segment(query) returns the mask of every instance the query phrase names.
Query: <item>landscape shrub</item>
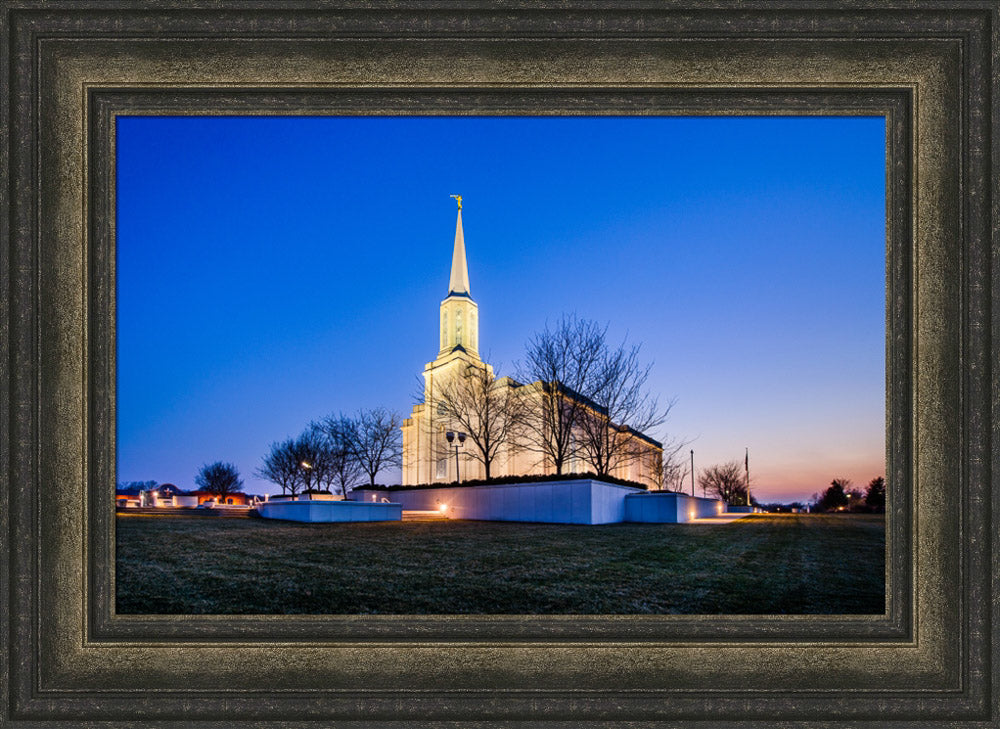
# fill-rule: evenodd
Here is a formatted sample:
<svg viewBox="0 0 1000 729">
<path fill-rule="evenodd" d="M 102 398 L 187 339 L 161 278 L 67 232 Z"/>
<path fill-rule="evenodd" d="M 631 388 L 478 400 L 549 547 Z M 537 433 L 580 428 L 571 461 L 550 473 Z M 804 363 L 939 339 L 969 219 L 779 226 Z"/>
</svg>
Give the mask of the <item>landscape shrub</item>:
<svg viewBox="0 0 1000 729">
<path fill-rule="evenodd" d="M 448 483 L 429 483 L 410 485 L 372 485 L 356 486 L 355 490 L 393 491 L 400 490 L 413 490 L 437 488 L 469 487 L 499 485 L 522 483 L 535 483 L 590 479 L 598 480 L 608 483 L 648 490 L 648 486 L 638 482 L 612 477 L 600 477 L 591 471 L 586 473 L 512 476 L 495 477 L 490 479 L 475 479 L 459 482 L 455 481 Z"/>
</svg>

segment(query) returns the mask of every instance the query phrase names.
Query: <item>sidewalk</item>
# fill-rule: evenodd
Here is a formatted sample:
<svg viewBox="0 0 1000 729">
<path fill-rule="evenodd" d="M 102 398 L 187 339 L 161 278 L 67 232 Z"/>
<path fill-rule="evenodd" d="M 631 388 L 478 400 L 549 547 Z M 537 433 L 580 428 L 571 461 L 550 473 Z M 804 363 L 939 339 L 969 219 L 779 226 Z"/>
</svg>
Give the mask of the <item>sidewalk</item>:
<svg viewBox="0 0 1000 729">
<path fill-rule="evenodd" d="M 717 525 L 722 525 L 731 523 L 739 519 L 753 515 L 749 513 L 738 512 L 736 513 L 725 513 L 709 517 L 703 517 L 690 520 L 683 523 L 692 524 Z"/>
</svg>

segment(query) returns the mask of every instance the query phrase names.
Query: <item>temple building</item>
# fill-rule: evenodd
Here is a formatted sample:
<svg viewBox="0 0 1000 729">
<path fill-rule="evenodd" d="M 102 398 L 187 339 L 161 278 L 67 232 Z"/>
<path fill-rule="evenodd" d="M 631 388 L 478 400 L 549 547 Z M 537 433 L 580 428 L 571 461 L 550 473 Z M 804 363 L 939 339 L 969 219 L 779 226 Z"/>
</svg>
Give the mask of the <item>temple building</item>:
<svg viewBox="0 0 1000 729">
<path fill-rule="evenodd" d="M 424 400 L 415 406 L 401 428 L 403 441 L 402 485 L 409 485 L 465 481 L 487 477 L 484 464 L 473 456 L 474 443 L 449 442 L 446 435 L 466 430 L 455 416 L 456 386 L 476 378 L 489 383 L 492 398 L 520 398 L 523 404 L 539 404 L 544 388 L 541 382 L 524 385 L 508 377 L 494 378 L 492 367 L 480 358 L 478 305 L 471 296 L 463 230 L 461 197 L 453 196 L 459 201 L 448 294 L 440 304 L 439 349 L 436 358 L 423 368 Z M 489 477 L 557 473 L 551 459 L 526 446 L 522 438 L 507 432 L 493 447 Z M 612 471 L 612 476 L 642 483 L 652 488 L 661 488 L 657 476 L 661 469 L 663 444 L 643 434 L 622 428 L 633 442 L 637 456 L 627 459 Z M 580 457 L 570 457 L 564 464 L 562 473 L 582 473 L 592 470 Z M 559 386 L 592 414 L 596 412 L 589 401 L 564 387 Z M 537 407 L 520 408 L 522 414 L 539 412 Z M 455 445 L 459 445 L 457 464 Z"/>
</svg>

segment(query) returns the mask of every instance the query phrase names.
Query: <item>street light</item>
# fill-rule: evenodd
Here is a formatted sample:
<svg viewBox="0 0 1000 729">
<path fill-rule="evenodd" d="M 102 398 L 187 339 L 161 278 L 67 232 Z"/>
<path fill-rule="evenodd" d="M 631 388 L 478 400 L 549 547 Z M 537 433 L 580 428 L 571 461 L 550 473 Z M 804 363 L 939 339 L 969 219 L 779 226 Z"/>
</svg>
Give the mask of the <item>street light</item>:
<svg viewBox="0 0 1000 729">
<path fill-rule="evenodd" d="M 459 448 L 464 445 L 464 442 L 467 436 L 464 432 L 457 433 L 449 431 L 446 434 L 447 443 L 452 444 L 457 437 L 458 442 L 454 444 L 456 465 L 456 482 L 460 482 L 459 459 Z"/>
<path fill-rule="evenodd" d="M 313 470 L 313 465 L 308 461 L 304 460 L 299 463 L 302 469 L 307 472 Z M 306 491 L 312 491 L 312 484 L 311 475 L 306 475 L 306 483 L 307 487 Z M 309 500 L 312 501 L 312 495 L 310 492 L 309 496 Z"/>
</svg>

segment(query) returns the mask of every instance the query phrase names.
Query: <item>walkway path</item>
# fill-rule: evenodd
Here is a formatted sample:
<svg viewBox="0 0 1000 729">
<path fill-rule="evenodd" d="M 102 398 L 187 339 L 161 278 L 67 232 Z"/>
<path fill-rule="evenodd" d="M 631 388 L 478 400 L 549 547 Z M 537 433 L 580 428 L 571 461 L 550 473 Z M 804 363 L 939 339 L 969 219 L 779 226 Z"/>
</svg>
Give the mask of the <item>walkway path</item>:
<svg viewBox="0 0 1000 729">
<path fill-rule="evenodd" d="M 718 525 L 728 524 L 737 520 L 752 515 L 749 513 L 737 512 L 735 513 L 725 513 L 714 516 L 693 519 L 684 523 L 693 524 Z"/>
</svg>

